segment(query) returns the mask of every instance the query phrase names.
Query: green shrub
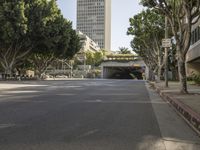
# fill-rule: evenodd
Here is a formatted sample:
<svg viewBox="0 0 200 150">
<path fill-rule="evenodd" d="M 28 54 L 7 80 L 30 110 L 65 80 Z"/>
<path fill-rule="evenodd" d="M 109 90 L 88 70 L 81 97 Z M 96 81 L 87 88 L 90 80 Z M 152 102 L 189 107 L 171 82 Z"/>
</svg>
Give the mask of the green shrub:
<svg viewBox="0 0 200 150">
<path fill-rule="evenodd" d="M 187 81 L 193 81 L 193 75 L 192 77 L 191 75 L 187 77 Z"/>
<path fill-rule="evenodd" d="M 136 79 L 135 75 L 131 73 L 129 75 L 133 78 L 131 79 Z"/>
<path fill-rule="evenodd" d="M 192 76 L 192 78 L 195 83 L 195 84 L 200 85 L 200 74 L 198 73 L 194 73 L 193 71 Z"/>
</svg>

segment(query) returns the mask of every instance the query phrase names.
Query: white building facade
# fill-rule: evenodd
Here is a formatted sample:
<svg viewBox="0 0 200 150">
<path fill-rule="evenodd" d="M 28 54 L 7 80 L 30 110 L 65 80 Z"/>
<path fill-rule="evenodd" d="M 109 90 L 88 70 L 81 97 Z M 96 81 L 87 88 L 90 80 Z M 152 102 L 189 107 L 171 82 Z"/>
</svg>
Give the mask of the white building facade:
<svg viewBox="0 0 200 150">
<path fill-rule="evenodd" d="M 102 49 L 110 50 L 111 40 L 111 0 L 77 0 L 77 29 L 85 34 L 97 43 L 100 47 Z"/>
<path fill-rule="evenodd" d="M 94 53 L 100 51 L 100 48 L 97 43 L 96 43 L 90 38 L 85 34 L 79 31 L 77 31 L 78 36 L 79 36 L 82 47 L 81 48 L 80 53 L 84 52 L 89 51 Z"/>
</svg>

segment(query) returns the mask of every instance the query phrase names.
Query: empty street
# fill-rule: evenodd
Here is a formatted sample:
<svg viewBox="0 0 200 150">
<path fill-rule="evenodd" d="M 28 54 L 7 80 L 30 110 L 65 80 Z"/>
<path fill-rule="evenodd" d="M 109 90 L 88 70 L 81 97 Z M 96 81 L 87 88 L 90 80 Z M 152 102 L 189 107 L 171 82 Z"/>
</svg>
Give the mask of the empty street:
<svg viewBox="0 0 200 150">
<path fill-rule="evenodd" d="M 14 87 L 10 89 L 4 88 L 0 92 L 0 150 L 178 150 L 200 150 L 200 143 L 199 139 L 189 126 L 179 117 L 173 109 L 156 94 L 152 91 L 144 81 L 130 80 L 69 80 L 67 81 L 26 81 L 21 83 L 19 87 Z"/>
</svg>

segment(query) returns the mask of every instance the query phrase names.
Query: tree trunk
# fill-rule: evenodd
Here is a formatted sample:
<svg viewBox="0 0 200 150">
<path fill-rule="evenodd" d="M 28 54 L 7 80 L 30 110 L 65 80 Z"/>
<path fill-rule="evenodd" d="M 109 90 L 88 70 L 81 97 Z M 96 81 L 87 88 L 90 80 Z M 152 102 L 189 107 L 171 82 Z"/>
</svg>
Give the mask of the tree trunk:
<svg viewBox="0 0 200 150">
<path fill-rule="evenodd" d="M 161 52 L 160 51 L 162 50 L 158 49 L 158 65 L 157 78 L 157 82 L 160 82 L 161 78 L 162 65 Z"/>
<path fill-rule="evenodd" d="M 179 75 L 180 85 L 180 89 L 181 91 L 179 92 L 184 93 L 188 93 L 187 86 L 187 79 L 186 74 L 185 61 L 184 60 L 180 60 L 178 61 Z"/>
<path fill-rule="evenodd" d="M 42 74 L 43 72 L 40 67 L 36 67 L 35 70 L 37 80 L 42 80 Z"/>
<path fill-rule="evenodd" d="M 11 75 L 12 70 L 11 72 L 12 69 L 9 67 L 8 67 L 6 68 L 5 69 L 5 74 Z"/>
<path fill-rule="evenodd" d="M 151 81 L 155 81 L 155 75 L 151 66 L 149 69 L 149 80 Z"/>
<path fill-rule="evenodd" d="M 162 66 L 160 64 L 158 67 L 158 70 L 157 75 L 158 75 L 157 79 L 158 77 L 157 82 L 160 82 L 161 78 L 161 74 Z"/>
<path fill-rule="evenodd" d="M 179 74 L 180 88 L 180 92 L 183 93 L 188 93 L 187 84 L 186 69 L 185 64 L 185 60 L 180 56 L 179 55 L 178 64 Z"/>
<path fill-rule="evenodd" d="M 179 80 L 180 84 L 180 93 L 184 93 L 184 94 L 188 93 L 187 87 L 187 83 L 186 70 L 185 62 L 185 58 L 182 53 L 181 48 L 181 44 L 179 40 L 177 40 L 177 42 L 176 46 L 178 61 L 177 59 L 178 67 Z"/>
<path fill-rule="evenodd" d="M 12 67 L 10 66 L 5 66 L 7 67 L 3 69 L 5 69 L 5 80 L 9 79 L 7 78 L 10 77 L 12 76 Z"/>
<path fill-rule="evenodd" d="M 172 74 L 172 80 L 174 81 L 178 81 L 179 77 L 178 79 L 178 72 L 176 68 L 177 67 L 173 67 L 171 68 Z"/>
</svg>

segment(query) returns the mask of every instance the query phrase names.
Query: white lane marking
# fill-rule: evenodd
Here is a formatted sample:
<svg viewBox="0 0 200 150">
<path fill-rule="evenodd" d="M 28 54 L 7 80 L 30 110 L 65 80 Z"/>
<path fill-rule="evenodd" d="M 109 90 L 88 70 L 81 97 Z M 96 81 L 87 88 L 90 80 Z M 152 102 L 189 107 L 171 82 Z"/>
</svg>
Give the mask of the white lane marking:
<svg viewBox="0 0 200 150">
<path fill-rule="evenodd" d="M 96 133 L 100 130 L 96 129 L 95 129 L 90 131 L 89 131 L 82 134 L 77 137 L 78 138 L 82 138 Z"/>
<path fill-rule="evenodd" d="M 84 86 L 74 86 L 70 85 L 72 86 L 51 86 L 47 88 L 79 88 Z"/>
<path fill-rule="evenodd" d="M 0 89 L 2 90 L 6 90 L 18 88 L 31 87 L 39 87 L 48 86 L 46 85 L 37 85 L 23 84 L 0 84 Z"/>
<path fill-rule="evenodd" d="M 14 124 L 0 124 L 0 129 L 1 129 L 12 127 L 17 125 Z"/>
<path fill-rule="evenodd" d="M 98 102 L 102 102 L 102 100 L 98 99 L 94 101 Z"/>
<path fill-rule="evenodd" d="M 6 94 L 4 95 L 0 95 L 0 97 L 12 96 L 10 95 Z"/>
<path fill-rule="evenodd" d="M 73 96 L 78 94 L 68 93 L 64 93 L 62 94 L 55 94 L 58 96 Z"/>
<path fill-rule="evenodd" d="M 4 91 L 5 94 L 12 94 L 25 93 L 37 93 L 42 91 Z"/>
</svg>

